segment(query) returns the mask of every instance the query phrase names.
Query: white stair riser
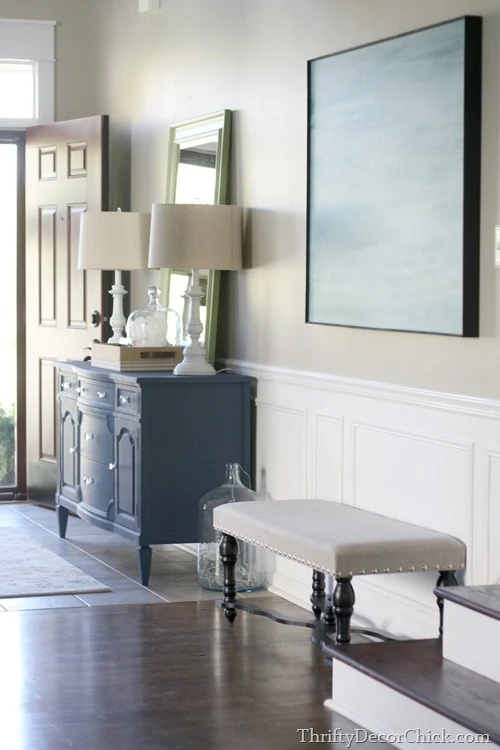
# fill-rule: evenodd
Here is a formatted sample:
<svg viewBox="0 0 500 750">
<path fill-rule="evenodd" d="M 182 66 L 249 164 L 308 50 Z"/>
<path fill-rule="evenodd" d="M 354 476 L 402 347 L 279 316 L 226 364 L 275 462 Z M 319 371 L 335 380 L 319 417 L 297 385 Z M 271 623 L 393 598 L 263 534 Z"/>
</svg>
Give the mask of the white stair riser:
<svg viewBox="0 0 500 750">
<path fill-rule="evenodd" d="M 471 746 L 472 732 L 465 727 L 418 703 L 344 663 L 333 659 L 333 688 L 332 699 L 325 701 L 325 707 L 342 715 L 396 747 L 406 750 L 424 750 L 453 743 Z M 486 743 L 485 739 L 484 745 L 491 749 L 500 747 L 494 743 Z M 352 741 L 364 739 L 370 745 L 370 739 L 359 736 Z M 473 744 L 482 745 L 482 741 Z"/>
<path fill-rule="evenodd" d="M 479 674 L 500 683 L 500 660 L 493 656 L 497 651 L 500 640 L 500 621 L 450 601 L 444 601 L 443 657 Z"/>
</svg>

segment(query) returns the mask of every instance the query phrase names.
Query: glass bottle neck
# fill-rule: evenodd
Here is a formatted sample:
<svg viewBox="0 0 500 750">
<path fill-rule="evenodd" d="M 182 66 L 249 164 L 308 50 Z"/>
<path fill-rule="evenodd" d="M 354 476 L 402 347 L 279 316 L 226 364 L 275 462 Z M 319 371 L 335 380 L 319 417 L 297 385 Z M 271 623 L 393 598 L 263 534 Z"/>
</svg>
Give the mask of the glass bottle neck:
<svg viewBox="0 0 500 750">
<path fill-rule="evenodd" d="M 226 464 L 226 479 L 225 484 L 234 485 L 245 486 L 241 478 L 241 466 L 237 463 L 233 463 L 231 464 Z"/>
</svg>

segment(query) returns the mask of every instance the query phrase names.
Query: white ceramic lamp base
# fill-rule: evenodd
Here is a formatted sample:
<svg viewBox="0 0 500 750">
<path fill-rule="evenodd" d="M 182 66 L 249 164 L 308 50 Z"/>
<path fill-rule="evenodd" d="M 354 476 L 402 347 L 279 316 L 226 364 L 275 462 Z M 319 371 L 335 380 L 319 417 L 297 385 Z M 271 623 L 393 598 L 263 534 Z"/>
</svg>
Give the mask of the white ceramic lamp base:
<svg viewBox="0 0 500 750">
<path fill-rule="evenodd" d="M 193 269 L 192 274 L 192 283 L 186 292 L 186 295 L 189 299 L 189 320 L 186 328 L 190 341 L 185 347 L 183 361 L 177 365 L 174 371 L 174 375 L 215 375 L 215 369 L 206 360 L 206 355 L 204 346 L 199 341 L 200 336 L 203 331 L 203 327 L 200 317 L 200 300 L 205 295 L 199 284 L 199 269 Z"/>
<path fill-rule="evenodd" d="M 124 330 L 126 323 L 123 308 L 123 298 L 127 293 L 127 292 L 122 283 L 122 272 L 119 270 L 115 270 L 115 279 L 114 284 L 109 292 L 113 297 L 113 306 L 112 315 L 110 319 L 110 324 L 113 331 L 112 337 L 108 339 L 108 343 L 114 343 L 119 344 L 121 339 L 124 335 Z"/>
</svg>

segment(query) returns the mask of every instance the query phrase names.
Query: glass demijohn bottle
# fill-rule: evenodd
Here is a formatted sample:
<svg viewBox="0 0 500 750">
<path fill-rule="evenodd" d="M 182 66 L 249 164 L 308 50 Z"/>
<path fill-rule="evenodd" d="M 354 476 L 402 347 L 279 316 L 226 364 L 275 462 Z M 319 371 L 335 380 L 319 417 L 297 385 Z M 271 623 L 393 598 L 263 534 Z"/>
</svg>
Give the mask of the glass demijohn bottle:
<svg viewBox="0 0 500 750">
<path fill-rule="evenodd" d="M 222 591 L 223 583 L 223 566 L 220 557 L 219 547 L 222 534 L 213 528 L 213 512 L 216 507 L 225 503 L 258 500 L 256 493 L 244 485 L 241 479 L 242 468 L 238 463 L 226 464 L 226 478 L 224 483 L 219 487 L 205 494 L 201 499 L 199 505 L 199 536 L 197 566 L 199 583 L 202 588 L 210 590 Z M 237 539 L 238 543 L 238 558 L 235 570 L 237 592 L 250 592 L 263 586 L 265 579 L 265 557 L 262 550 Z"/>
</svg>

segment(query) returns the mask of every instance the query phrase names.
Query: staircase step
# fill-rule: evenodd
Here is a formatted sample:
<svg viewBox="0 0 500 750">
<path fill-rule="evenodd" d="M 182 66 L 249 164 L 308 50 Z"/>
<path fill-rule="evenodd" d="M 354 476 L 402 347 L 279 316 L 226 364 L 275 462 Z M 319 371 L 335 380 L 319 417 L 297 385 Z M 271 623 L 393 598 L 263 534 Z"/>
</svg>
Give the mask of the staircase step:
<svg viewBox="0 0 500 750">
<path fill-rule="evenodd" d="M 415 732 L 428 733 L 448 732 L 455 740 L 459 733 L 489 735 L 490 741 L 489 747 L 500 747 L 500 685 L 443 658 L 440 638 L 414 641 L 398 641 L 387 643 L 349 644 L 324 649 L 333 657 L 333 691 L 331 700 L 326 701 L 325 705 L 379 735 L 388 735 L 387 741 L 401 748 L 419 748 Z M 390 734 L 402 735 L 409 730 L 416 730 L 410 737 L 394 737 Z M 422 748 L 429 747 L 429 739 L 421 741 Z M 431 745 L 446 743 L 444 739 Z"/>
<path fill-rule="evenodd" d="M 500 659 L 492 657 L 496 647 L 500 640 L 500 586 L 490 585 L 489 586 L 453 587 L 439 589 L 439 593 L 444 599 L 443 657 L 492 680 L 500 683 Z"/>
<path fill-rule="evenodd" d="M 472 610 L 483 615 L 500 620 L 500 585 L 485 585 L 483 586 L 472 586 L 444 587 L 438 589 L 439 595 L 443 598 L 461 606 Z"/>
</svg>

